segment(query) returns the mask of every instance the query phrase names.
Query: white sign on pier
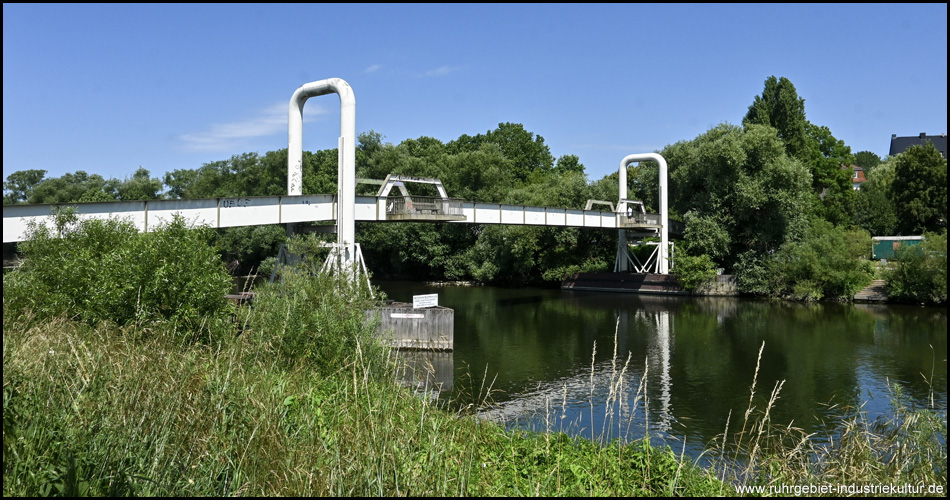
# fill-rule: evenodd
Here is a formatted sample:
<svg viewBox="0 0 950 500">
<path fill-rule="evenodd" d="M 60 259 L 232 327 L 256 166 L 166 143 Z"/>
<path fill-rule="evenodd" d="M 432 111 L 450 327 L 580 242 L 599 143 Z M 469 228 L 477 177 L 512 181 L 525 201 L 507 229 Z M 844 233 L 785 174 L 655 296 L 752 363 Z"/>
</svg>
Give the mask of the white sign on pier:
<svg viewBox="0 0 950 500">
<path fill-rule="evenodd" d="M 425 295 L 413 295 L 413 309 L 432 307 L 438 306 L 438 294 L 429 294 Z"/>
</svg>

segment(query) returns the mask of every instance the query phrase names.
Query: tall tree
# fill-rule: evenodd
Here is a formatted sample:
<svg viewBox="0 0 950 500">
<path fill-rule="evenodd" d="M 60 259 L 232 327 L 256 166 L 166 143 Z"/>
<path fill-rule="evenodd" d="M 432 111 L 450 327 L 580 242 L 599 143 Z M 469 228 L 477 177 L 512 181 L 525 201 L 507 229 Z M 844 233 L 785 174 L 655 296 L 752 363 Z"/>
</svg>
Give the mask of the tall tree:
<svg viewBox="0 0 950 500">
<path fill-rule="evenodd" d="M 784 77 L 778 78 L 771 76 L 765 82 L 765 87 L 761 96 L 755 96 L 754 101 L 743 120 L 743 125 L 752 124 L 770 125 L 777 130 L 779 137 L 785 144 L 786 151 L 790 156 L 803 159 L 807 152 L 807 122 L 805 114 L 804 99 L 799 97 L 795 88 L 791 81 Z"/>
<path fill-rule="evenodd" d="M 766 80 L 762 96 L 756 96 L 743 121 L 744 126 L 755 124 L 767 125 L 776 129 L 788 155 L 799 160 L 806 165 L 812 174 L 812 202 L 819 215 L 837 225 L 851 226 L 854 207 L 854 194 L 851 190 L 849 171 L 842 170 L 841 166 L 854 164 L 855 159 L 847 145 L 834 137 L 828 127 L 811 124 L 806 117 L 803 97 L 799 97 L 793 83 L 784 77 L 780 78 L 773 76 Z"/>
<path fill-rule="evenodd" d="M 150 171 L 140 166 L 133 175 L 132 178 L 127 178 L 122 182 L 116 183 L 115 189 L 119 199 L 124 201 L 135 200 L 151 200 L 158 199 L 161 193 L 163 184 L 161 180 L 150 177 Z"/>
<path fill-rule="evenodd" d="M 851 170 L 841 167 L 853 165 L 854 159 L 849 147 L 842 141 L 834 137 L 828 127 L 815 125 L 810 122 L 806 123 L 808 152 L 805 161 L 812 173 L 812 188 L 818 199 L 817 206 L 819 215 L 836 225 L 847 226 L 851 224 L 855 194 L 852 188 Z"/>
<path fill-rule="evenodd" d="M 464 135 L 446 145 L 448 152 L 453 153 L 478 150 L 485 142 L 497 144 L 501 149 L 503 155 L 511 162 L 511 166 L 515 179 L 523 183 L 527 182 L 532 173 L 546 174 L 554 168 L 554 158 L 542 137 L 524 129 L 523 124 L 499 123 L 498 128 L 473 137 Z"/>
<path fill-rule="evenodd" d="M 687 249 L 695 256 L 706 252 L 724 267 L 732 268 L 740 255 L 747 252 L 763 256 L 776 250 L 787 241 L 799 238 L 807 227 L 811 177 L 806 167 L 799 160 L 786 156 L 784 144 L 773 127 L 753 124 L 742 128 L 723 123 L 694 139 L 669 146 L 660 153 L 670 164 L 670 209 L 685 215 L 687 222 L 684 238 Z"/>
<path fill-rule="evenodd" d="M 49 178 L 36 185 L 28 201 L 30 203 L 64 203 L 87 202 L 116 201 L 117 197 L 115 190 L 115 184 L 119 181 L 111 182 L 107 181 L 101 175 L 88 173 L 81 170 L 74 173 L 69 173 L 57 178 Z"/>
<path fill-rule="evenodd" d="M 44 178 L 47 171 L 38 169 L 30 169 L 28 170 L 16 171 L 10 174 L 3 183 L 3 188 L 4 192 L 3 201 L 3 205 L 26 202 L 31 196 L 34 189 Z"/>
<path fill-rule="evenodd" d="M 870 172 L 882 162 L 881 158 L 875 153 L 868 151 L 862 151 L 855 153 L 855 164 L 863 169 L 864 169 L 866 175 L 870 174 Z"/>
<path fill-rule="evenodd" d="M 866 230 L 872 235 L 878 236 L 895 235 L 897 228 L 897 217 L 894 204 L 889 195 L 894 178 L 897 157 L 892 156 L 881 162 L 871 171 L 866 173 L 867 181 L 863 183 L 860 190 L 856 192 L 855 209 L 853 218 L 856 225 Z"/>
<path fill-rule="evenodd" d="M 947 161 L 931 142 L 924 145 L 912 146 L 899 155 L 896 161 L 894 177 L 890 190 L 890 198 L 893 200 L 898 222 L 898 231 L 902 234 L 920 234 L 925 231 L 940 232 L 946 228 L 947 218 Z"/>
</svg>

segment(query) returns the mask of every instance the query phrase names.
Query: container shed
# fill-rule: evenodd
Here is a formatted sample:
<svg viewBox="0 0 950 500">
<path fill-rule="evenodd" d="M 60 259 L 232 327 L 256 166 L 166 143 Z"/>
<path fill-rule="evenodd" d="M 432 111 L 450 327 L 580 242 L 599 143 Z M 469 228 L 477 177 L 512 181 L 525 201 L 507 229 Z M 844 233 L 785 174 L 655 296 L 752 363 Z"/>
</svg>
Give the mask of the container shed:
<svg viewBox="0 0 950 500">
<path fill-rule="evenodd" d="M 923 240 L 923 236 L 877 236 L 872 238 L 872 259 L 878 260 L 883 259 L 894 259 L 898 248 L 903 245 L 917 245 Z"/>
</svg>

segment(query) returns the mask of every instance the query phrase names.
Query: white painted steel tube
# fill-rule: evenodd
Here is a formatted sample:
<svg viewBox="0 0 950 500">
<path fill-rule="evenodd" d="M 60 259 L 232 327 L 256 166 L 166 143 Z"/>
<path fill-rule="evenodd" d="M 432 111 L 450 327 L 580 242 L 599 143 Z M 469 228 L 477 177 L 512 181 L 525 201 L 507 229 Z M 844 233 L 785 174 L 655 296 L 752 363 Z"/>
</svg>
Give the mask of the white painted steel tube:
<svg viewBox="0 0 950 500">
<path fill-rule="evenodd" d="M 621 161 L 619 171 L 619 196 L 621 200 L 627 198 L 627 168 L 630 163 L 644 161 L 656 161 L 659 165 L 659 180 L 660 198 L 661 236 L 659 260 L 659 274 L 669 274 L 669 252 L 668 190 L 668 169 L 666 161 L 661 155 L 655 153 L 630 154 Z"/>
<path fill-rule="evenodd" d="M 333 93 L 338 94 L 341 102 L 341 128 L 339 146 L 337 211 L 338 243 L 345 246 L 345 263 L 353 262 L 354 255 L 355 229 L 355 149 L 356 137 L 355 114 L 355 96 L 351 87 L 346 81 L 338 78 L 332 78 L 304 84 L 295 91 L 289 103 L 288 126 L 288 195 L 302 195 L 302 125 L 304 103 L 311 97 Z"/>
</svg>

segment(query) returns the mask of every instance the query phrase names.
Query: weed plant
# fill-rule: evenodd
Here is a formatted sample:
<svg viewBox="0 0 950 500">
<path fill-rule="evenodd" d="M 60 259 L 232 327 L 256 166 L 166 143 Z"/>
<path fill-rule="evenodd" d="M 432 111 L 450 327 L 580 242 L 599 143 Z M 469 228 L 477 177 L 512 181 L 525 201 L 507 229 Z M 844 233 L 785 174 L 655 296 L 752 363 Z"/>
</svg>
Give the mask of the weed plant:
<svg viewBox="0 0 950 500">
<path fill-rule="evenodd" d="M 328 276 L 304 267 L 282 273 L 280 282 L 259 288 L 254 302 L 235 315 L 241 334 L 215 336 L 183 330 L 181 321 L 91 321 L 80 313 L 53 315 L 3 300 L 3 490 L 5 496 L 426 496 L 735 495 L 735 486 L 830 482 L 921 482 L 946 486 L 946 422 L 929 410 L 898 410 L 893 421 L 869 422 L 858 413 L 825 445 L 791 426 L 774 426 L 769 412 L 779 401 L 782 385 L 777 383 L 760 411 L 756 372 L 740 431 L 727 426 L 721 440 L 710 447 L 716 465 L 705 470 L 667 447 L 652 447 L 648 436 L 630 443 L 574 438 L 550 425 L 547 432 L 509 431 L 497 423 L 475 418 L 470 410 L 452 412 L 397 385 L 398 364 L 390 351 L 379 344 L 362 310 L 373 303 L 369 292 L 344 275 Z M 623 383 L 629 360 L 621 365 L 616 351 L 607 407 L 647 405 L 645 373 L 632 402 Z M 603 426 L 630 426 L 630 421 L 610 413 Z M 492 391 L 479 389 L 482 405 Z"/>
<path fill-rule="evenodd" d="M 783 425 L 772 422 L 770 415 L 780 396 L 784 381 L 776 382 L 762 409 L 757 409 L 758 362 L 750 391 L 749 405 L 744 412 L 740 431 L 730 433 L 728 420 L 724 432 L 709 450 L 716 458 L 710 472 L 717 474 L 724 488 L 731 484 L 731 491 L 722 490 L 718 494 L 734 494 L 738 491 L 753 492 L 752 488 L 767 488 L 758 491 L 768 493 L 768 487 L 778 488 L 782 486 L 835 485 L 858 488 L 888 486 L 921 488 L 924 493 L 935 494 L 926 487 L 937 486 L 947 492 L 947 426 L 945 409 L 941 415 L 931 403 L 930 408 L 913 408 L 904 398 L 898 385 L 893 385 L 891 398 L 892 416 L 872 420 L 862 408 L 841 408 L 842 422 L 826 435 L 808 434 L 790 423 Z M 834 490 L 816 496 L 840 496 L 838 491 Z M 759 361 L 765 346 L 764 341 L 759 352 Z"/>
</svg>

